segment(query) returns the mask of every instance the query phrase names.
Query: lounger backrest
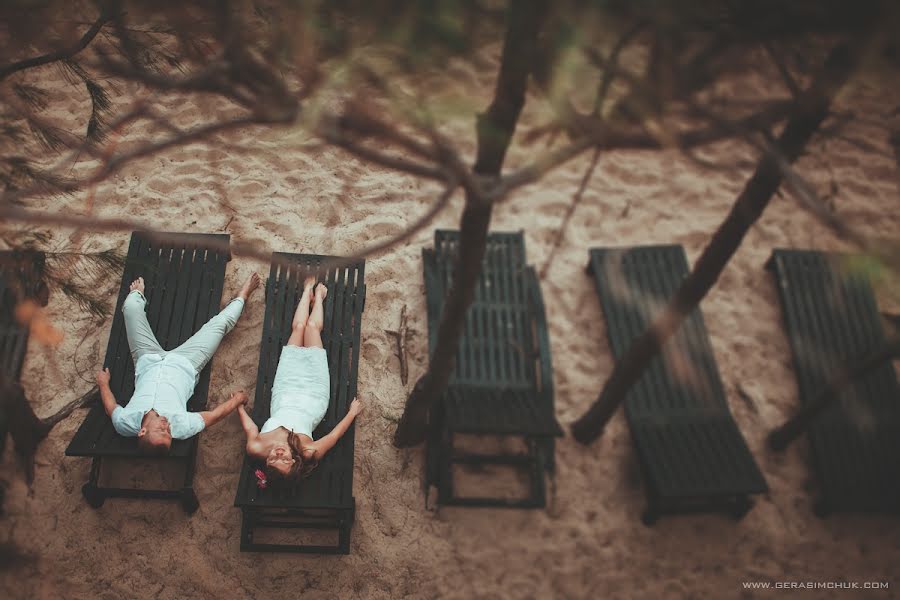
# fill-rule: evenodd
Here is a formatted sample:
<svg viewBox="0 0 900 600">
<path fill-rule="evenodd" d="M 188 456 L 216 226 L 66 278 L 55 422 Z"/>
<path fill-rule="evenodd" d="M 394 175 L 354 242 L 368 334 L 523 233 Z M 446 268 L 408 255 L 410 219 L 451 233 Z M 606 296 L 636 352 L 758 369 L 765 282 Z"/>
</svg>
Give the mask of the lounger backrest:
<svg viewBox="0 0 900 600">
<path fill-rule="evenodd" d="M 266 288 L 266 308 L 252 417 L 260 428 L 270 416 L 272 387 L 281 351 L 291 334 L 291 326 L 306 277 L 313 275 L 328 287 L 322 335 L 323 344 L 328 356 L 331 389 L 329 405 L 325 417 L 313 433 L 315 440 L 329 432 L 345 416 L 357 390 L 361 318 L 365 302 L 364 260 L 346 266 L 330 267 L 325 263 L 346 260 L 339 257 L 299 254 L 274 253 Z M 354 430 L 352 426 L 308 478 L 286 485 L 273 486 L 261 491 L 250 481 L 249 469 L 244 468 L 235 504 L 274 507 L 352 505 L 352 483 Z"/>
<path fill-rule="evenodd" d="M 467 313 L 463 334 L 460 340 L 451 384 L 513 389 L 531 389 L 535 387 L 537 348 L 534 315 L 525 261 L 523 236 L 517 233 L 491 233 L 488 237 L 484 260 L 475 293 L 475 298 Z M 459 249 L 459 232 L 438 230 L 435 236 L 435 250 L 426 252 L 426 269 L 431 271 L 435 280 L 430 283 L 435 289 L 429 290 L 430 318 L 437 319 L 453 279 L 453 271 Z M 430 336 L 431 344 L 436 343 L 436 336 Z"/>
<path fill-rule="evenodd" d="M 774 251 L 770 265 L 778 279 L 778 288 L 782 300 L 784 317 L 788 326 L 802 402 L 807 403 L 814 401 L 838 371 L 881 349 L 886 341 L 873 291 L 863 265 L 852 266 L 853 260 L 860 261 L 861 257 L 834 253 L 830 254 L 814 251 L 778 249 Z M 848 426 L 873 429 L 876 421 L 900 423 L 900 402 L 896 374 L 890 362 L 886 362 L 863 377 L 859 378 L 841 393 L 840 402 L 831 404 L 817 419 L 817 425 Z"/>
<path fill-rule="evenodd" d="M 142 276 L 145 280 L 146 312 L 148 321 L 162 349 L 173 349 L 185 341 L 217 313 L 224 285 L 224 269 L 230 258 L 230 250 L 209 250 L 201 245 L 217 238 L 228 244 L 229 235 L 166 234 L 165 243 L 158 242 L 145 235 L 134 233 L 131 239 L 117 305 L 114 313 L 104 366 L 111 367 L 110 387 L 120 404 L 126 404 L 134 392 L 134 364 L 132 360 L 125 330 L 122 306 L 132 280 Z M 209 376 L 205 375 L 198 384 L 188 406 L 191 411 L 204 410 L 206 405 Z"/>
<path fill-rule="evenodd" d="M 682 246 L 637 246 L 628 249 L 606 248 L 591 250 L 591 267 L 597 275 L 595 279 L 606 319 L 611 347 L 617 359 L 621 359 L 631 344 L 657 317 L 677 290 L 688 273 L 687 259 Z M 630 416 L 653 418 L 657 415 L 728 412 L 725 395 L 700 309 L 696 308 L 685 319 L 629 393 L 626 408 Z"/>
<path fill-rule="evenodd" d="M 219 312 L 227 263 L 230 259 L 229 234 L 199 234 L 165 233 L 162 243 L 145 234 L 134 232 L 131 238 L 112 322 L 104 365 L 111 370 L 110 387 L 119 403 L 126 406 L 135 391 L 134 365 L 129 349 L 122 310 L 131 282 L 139 277 L 144 277 L 147 302 L 146 313 L 148 322 L 162 348 L 169 350 L 179 346 Z M 135 438 L 126 438 L 117 434 L 99 402 L 92 407 L 66 450 L 68 456 L 97 456 L 134 457 L 141 456 Z M 204 410 L 207 404 L 212 360 L 201 373 L 187 408 L 192 411 Z M 175 440 L 168 456 L 182 458 L 193 454 L 197 438 Z M 222 247 L 221 251 L 207 248 L 211 246 Z"/>
</svg>

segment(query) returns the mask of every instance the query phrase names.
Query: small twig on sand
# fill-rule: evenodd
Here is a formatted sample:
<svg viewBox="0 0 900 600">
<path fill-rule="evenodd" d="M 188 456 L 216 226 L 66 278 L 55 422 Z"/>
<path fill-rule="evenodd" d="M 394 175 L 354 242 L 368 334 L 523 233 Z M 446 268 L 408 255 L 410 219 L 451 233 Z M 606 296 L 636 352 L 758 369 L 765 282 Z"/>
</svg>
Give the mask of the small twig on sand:
<svg viewBox="0 0 900 600">
<path fill-rule="evenodd" d="M 559 228 L 549 254 L 539 274 L 539 278 L 543 280 L 550 268 L 554 259 L 556 253 L 562 243 L 570 221 L 575 211 L 583 196 L 585 190 L 598 163 L 600 152 L 599 147 L 594 153 L 593 157 L 570 204 Z"/>
<path fill-rule="evenodd" d="M 400 324 L 397 330 L 384 330 L 387 334 L 393 336 L 397 341 L 397 355 L 400 361 L 401 371 L 401 381 L 403 385 L 406 385 L 408 378 L 408 364 L 406 350 L 406 342 L 408 334 L 407 313 L 406 315 L 407 306 L 405 305 L 401 308 L 400 320 Z"/>
</svg>

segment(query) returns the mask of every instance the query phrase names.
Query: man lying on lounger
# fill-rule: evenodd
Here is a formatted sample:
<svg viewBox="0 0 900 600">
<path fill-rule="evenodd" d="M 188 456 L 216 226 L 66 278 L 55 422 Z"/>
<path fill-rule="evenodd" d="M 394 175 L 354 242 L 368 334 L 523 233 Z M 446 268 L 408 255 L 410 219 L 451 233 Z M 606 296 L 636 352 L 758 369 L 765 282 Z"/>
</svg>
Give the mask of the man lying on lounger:
<svg viewBox="0 0 900 600">
<path fill-rule="evenodd" d="M 188 439 L 214 424 L 249 400 L 243 391 L 233 393 L 228 400 L 210 411 L 194 412 L 187 411 L 187 402 L 192 395 L 200 373 L 212 357 L 222 339 L 236 324 L 247 300 L 260 283 L 260 277 L 254 272 L 247 280 L 237 297 L 178 348 L 167 351 L 160 346 L 148 322 L 145 311 L 144 280 L 140 277 L 131 284 L 130 292 L 122 307 L 127 337 L 135 368 L 135 391 L 127 406 L 119 406 L 109 386 L 110 373 L 108 368 L 98 372 L 96 377 L 103 405 L 117 432 L 126 437 L 137 437 L 140 449 L 147 454 L 164 454 L 170 449 L 172 439 Z"/>
</svg>

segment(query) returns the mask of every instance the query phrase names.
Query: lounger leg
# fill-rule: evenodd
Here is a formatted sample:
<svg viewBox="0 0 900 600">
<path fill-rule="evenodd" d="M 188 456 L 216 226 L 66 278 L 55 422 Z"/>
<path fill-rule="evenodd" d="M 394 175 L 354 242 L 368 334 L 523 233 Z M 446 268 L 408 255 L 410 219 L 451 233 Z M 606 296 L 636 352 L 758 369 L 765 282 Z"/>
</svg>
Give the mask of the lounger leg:
<svg viewBox="0 0 900 600">
<path fill-rule="evenodd" d="M 199 501 L 193 489 L 193 479 L 196 460 L 196 456 L 198 444 L 195 439 L 193 443 L 193 447 L 186 464 L 185 477 L 184 483 L 181 492 L 181 503 L 183 508 L 187 514 L 193 514 L 199 507 Z"/>
<path fill-rule="evenodd" d="M 654 525 L 658 521 L 660 517 L 660 513 L 658 509 L 655 505 L 649 504 L 641 516 L 641 520 L 644 525 L 648 527 Z"/>
<path fill-rule="evenodd" d="M 754 505 L 753 500 L 746 496 L 741 496 L 736 498 L 730 512 L 732 517 L 736 520 L 740 520 L 751 510 Z"/>
<path fill-rule="evenodd" d="M 92 458 L 92 464 L 89 479 L 89 481 L 82 486 L 82 494 L 89 505 L 93 508 L 100 508 L 103 504 L 105 500 L 105 494 L 99 488 L 97 484 L 99 479 L 100 468 L 102 459 L 98 458 Z"/>
<path fill-rule="evenodd" d="M 831 508 L 828 502 L 824 498 L 820 497 L 815 500 L 813 507 L 813 513 L 819 518 L 826 518 L 831 512 Z"/>
<path fill-rule="evenodd" d="M 452 455 L 453 451 L 452 436 L 453 434 L 445 430 L 441 430 L 439 435 L 438 462 L 438 479 L 437 483 L 438 493 L 438 505 L 450 502 L 453 497 L 453 482 Z"/>
<path fill-rule="evenodd" d="M 252 513 L 247 510 L 242 510 L 241 525 L 240 550 L 243 551 L 248 551 L 251 549 L 253 537 L 253 528 Z"/>
<path fill-rule="evenodd" d="M 181 497 L 180 501 L 183 508 L 187 514 L 193 514 L 199 507 L 199 501 L 192 487 L 191 487 L 181 489 Z"/>
<path fill-rule="evenodd" d="M 351 509 L 347 511 L 342 511 L 342 513 L 339 517 L 339 552 L 342 554 L 350 554 L 350 536 L 353 517 Z"/>
<path fill-rule="evenodd" d="M 542 441 L 538 439 L 530 438 L 527 441 L 530 453 L 533 458 L 533 463 L 531 466 L 532 490 L 531 499 L 536 507 L 546 507 L 545 463 L 544 453 L 542 451 Z"/>
</svg>

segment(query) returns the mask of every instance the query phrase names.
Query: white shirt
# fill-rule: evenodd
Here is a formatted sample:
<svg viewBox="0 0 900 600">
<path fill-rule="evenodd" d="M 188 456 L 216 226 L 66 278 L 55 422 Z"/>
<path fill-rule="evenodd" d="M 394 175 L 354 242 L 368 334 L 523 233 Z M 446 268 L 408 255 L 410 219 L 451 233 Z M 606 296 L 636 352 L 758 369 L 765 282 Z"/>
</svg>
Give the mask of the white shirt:
<svg viewBox="0 0 900 600">
<path fill-rule="evenodd" d="M 172 437 L 176 439 L 187 439 L 197 434 L 204 429 L 205 423 L 201 414 L 187 411 L 187 403 L 192 394 L 199 376 L 188 358 L 170 352 L 163 355 L 151 353 L 141 356 L 135 366 L 135 392 L 126 407 L 117 406 L 111 416 L 115 430 L 121 435 L 128 437 L 136 437 L 141 427 L 141 423 L 145 414 L 151 410 L 168 419 Z"/>
</svg>

